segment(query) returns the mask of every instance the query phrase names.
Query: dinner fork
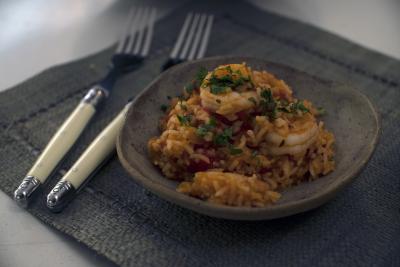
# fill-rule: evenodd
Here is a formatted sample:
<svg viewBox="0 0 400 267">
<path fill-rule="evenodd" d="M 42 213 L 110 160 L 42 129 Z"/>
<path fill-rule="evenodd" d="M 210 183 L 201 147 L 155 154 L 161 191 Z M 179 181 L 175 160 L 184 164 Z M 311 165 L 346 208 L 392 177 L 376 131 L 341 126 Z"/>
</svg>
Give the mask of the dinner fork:
<svg viewBox="0 0 400 267">
<path fill-rule="evenodd" d="M 61 179 L 50 192 L 47 196 L 47 207 L 54 212 L 60 212 L 69 202 L 75 196 L 76 192 L 82 189 L 99 168 L 115 150 L 115 142 L 120 129 L 125 119 L 126 112 L 131 104 L 131 100 L 123 109 L 105 128 L 95 139 L 89 146 L 66 174 Z M 201 14 L 193 14 L 189 13 L 186 18 L 174 47 L 171 53 L 170 58 L 164 65 L 163 69 L 167 68 L 184 61 L 203 57 L 207 46 L 213 21 L 213 15 Z"/>
<path fill-rule="evenodd" d="M 107 99 L 116 81 L 121 75 L 131 71 L 138 67 L 142 62 L 149 52 L 156 15 L 156 8 L 140 7 L 139 8 L 130 10 L 126 24 L 119 40 L 114 54 L 111 59 L 111 66 L 107 75 L 86 93 L 78 105 L 53 136 L 39 157 L 31 168 L 14 193 L 14 198 L 16 202 L 23 206 L 27 205 L 32 194 L 41 184 L 45 183 L 65 155 L 73 145 L 105 99 Z"/>
<path fill-rule="evenodd" d="M 172 50 L 168 61 L 163 65 L 162 69 L 165 70 L 173 66 L 183 62 L 201 58 L 204 57 L 209 40 L 210 35 L 213 22 L 214 16 L 212 15 L 197 13 L 189 13 L 186 17 L 183 25 L 177 40 Z"/>
</svg>

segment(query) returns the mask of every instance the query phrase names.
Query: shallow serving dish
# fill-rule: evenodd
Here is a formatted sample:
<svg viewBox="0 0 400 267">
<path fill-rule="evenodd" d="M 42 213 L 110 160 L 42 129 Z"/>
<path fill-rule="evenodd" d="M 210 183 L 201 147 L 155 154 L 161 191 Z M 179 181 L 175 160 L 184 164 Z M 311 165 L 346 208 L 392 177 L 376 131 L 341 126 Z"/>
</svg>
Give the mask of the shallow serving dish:
<svg viewBox="0 0 400 267">
<path fill-rule="evenodd" d="M 117 142 L 118 155 L 123 167 L 127 170 L 134 180 L 158 196 L 183 207 L 211 216 L 229 219 L 248 220 L 260 220 L 278 218 L 306 211 L 317 207 L 326 202 L 334 196 L 354 179 L 372 155 L 378 139 L 379 131 L 379 121 L 377 113 L 368 98 L 350 86 L 320 79 L 289 67 L 260 59 L 244 57 L 214 57 L 181 64 L 163 73 L 146 88 L 134 101 L 128 112 L 125 123 L 121 130 Z M 165 178 L 157 168 L 150 162 L 147 151 L 147 143 L 150 138 L 159 134 L 158 125 L 162 113 L 160 106 L 167 103 L 167 96 L 173 96 L 181 94 L 184 85 L 192 79 L 201 66 L 210 70 L 223 64 L 246 62 L 253 70 L 266 70 L 276 75 L 279 79 L 283 79 L 292 87 L 295 97 L 311 100 L 315 105 L 324 107 L 327 112 L 321 119 L 325 122 L 326 128 L 334 133 L 336 139 L 335 148 L 336 169 L 328 175 L 311 182 L 306 182 L 288 189 L 282 192 L 282 197 L 277 203 L 263 208 L 233 207 L 214 204 L 185 195 L 176 191 L 177 182 Z"/>
</svg>

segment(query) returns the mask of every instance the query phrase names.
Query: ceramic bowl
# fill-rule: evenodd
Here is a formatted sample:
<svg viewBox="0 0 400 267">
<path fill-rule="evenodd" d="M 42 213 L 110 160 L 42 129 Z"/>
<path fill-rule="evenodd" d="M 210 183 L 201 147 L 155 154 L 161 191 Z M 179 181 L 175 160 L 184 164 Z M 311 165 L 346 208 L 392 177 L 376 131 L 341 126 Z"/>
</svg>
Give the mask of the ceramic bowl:
<svg viewBox="0 0 400 267">
<path fill-rule="evenodd" d="M 160 197 L 185 208 L 207 215 L 221 218 L 243 220 L 264 220 L 282 217 L 306 211 L 317 207 L 331 199 L 342 189 L 352 181 L 367 163 L 372 154 L 377 143 L 379 132 L 379 121 L 377 113 L 368 98 L 351 86 L 321 79 L 287 66 L 266 61 L 262 59 L 243 57 L 214 57 L 181 64 L 170 69 L 163 73 L 137 96 L 127 114 L 126 121 L 120 132 L 117 142 L 117 149 L 119 158 L 123 166 L 135 181 Z M 162 174 L 150 161 L 147 150 L 147 143 L 150 138 L 159 135 L 158 123 L 162 113 L 160 106 L 167 103 L 167 96 L 175 96 L 181 94 L 184 86 L 194 77 L 201 66 L 210 70 L 222 64 L 237 63 L 245 62 L 255 70 L 266 70 L 274 74 L 279 78 L 285 80 L 292 88 L 297 98 L 311 100 L 315 105 L 324 107 L 327 112 L 321 119 L 325 122 L 326 128 L 334 133 L 336 139 L 335 148 L 336 169 L 328 175 L 311 182 L 306 182 L 283 191 L 281 199 L 275 204 L 261 208 L 239 207 L 233 207 L 214 204 L 185 195 L 176 191 L 177 182 L 165 178 Z"/>
</svg>

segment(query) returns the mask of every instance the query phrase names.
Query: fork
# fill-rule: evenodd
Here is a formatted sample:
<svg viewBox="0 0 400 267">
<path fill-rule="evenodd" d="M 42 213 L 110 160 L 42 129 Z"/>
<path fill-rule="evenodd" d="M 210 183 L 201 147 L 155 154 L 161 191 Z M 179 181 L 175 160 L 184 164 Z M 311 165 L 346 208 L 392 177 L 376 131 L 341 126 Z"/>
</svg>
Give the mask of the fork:
<svg viewBox="0 0 400 267">
<path fill-rule="evenodd" d="M 172 50 L 168 61 L 163 65 L 162 70 L 165 70 L 173 66 L 183 62 L 202 58 L 204 56 L 209 39 L 213 22 L 214 16 L 212 15 L 197 13 L 189 13 L 186 18 L 179 35 L 177 40 Z"/>
<path fill-rule="evenodd" d="M 53 136 L 39 157 L 31 168 L 14 193 L 14 198 L 16 202 L 22 206 L 26 207 L 33 192 L 49 178 L 57 166 L 74 144 L 102 103 L 107 99 L 113 88 L 116 81 L 120 76 L 137 68 L 148 54 L 152 37 L 156 14 L 156 9 L 143 7 L 144 8 L 131 9 L 128 16 L 124 30 L 118 42 L 116 50 L 111 59 L 111 67 L 107 75 L 87 92 L 78 105 Z"/>
<path fill-rule="evenodd" d="M 82 189 L 87 182 L 94 176 L 96 172 L 106 161 L 115 150 L 115 142 L 120 129 L 124 122 L 126 113 L 131 103 L 130 101 L 124 108 L 93 141 L 71 168 L 61 179 L 50 192 L 47 196 L 47 207 L 54 212 L 59 212 L 73 199 L 77 192 Z M 204 14 L 189 14 L 186 18 L 181 31 L 168 61 L 164 65 L 163 69 L 167 68 L 184 61 L 200 58 L 204 56 L 210 33 L 213 20 L 213 16 Z"/>
</svg>

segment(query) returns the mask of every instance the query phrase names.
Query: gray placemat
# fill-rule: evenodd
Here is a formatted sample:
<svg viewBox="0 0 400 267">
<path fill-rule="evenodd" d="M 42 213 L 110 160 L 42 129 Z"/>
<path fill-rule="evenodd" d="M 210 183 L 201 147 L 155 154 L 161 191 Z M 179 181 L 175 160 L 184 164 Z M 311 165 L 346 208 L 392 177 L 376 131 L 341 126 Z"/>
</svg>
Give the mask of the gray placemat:
<svg viewBox="0 0 400 267">
<path fill-rule="evenodd" d="M 71 236 L 117 264 L 124 266 L 140 265 L 165 266 L 273 266 L 280 265 L 319 266 L 360 266 L 400 266 L 400 151 L 400 108 L 400 62 L 369 50 L 310 26 L 269 13 L 260 11 L 249 4 L 236 2 L 223 9 L 220 1 L 211 2 L 197 1 L 181 8 L 157 24 L 151 58 L 137 71 L 120 80 L 112 96 L 80 139 L 78 144 L 63 164 L 64 169 L 71 165 L 85 147 L 122 107 L 128 97 L 136 94 L 156 76 L 170 49 L 188 10 L 207 10 L 217 15 L 207 54 L 211 56 L 225 54 L 255 56 L 282 63 L 324 78 L 352 84 L 372 99 L 381 114 L 383 131 L 377 150 L 365 169 L 354 182 L 332 201 L 316 210 L 282 219 L 262 222 L 244 222 L 220 220 L 200 215 L 173 205 L 153 195 L 133 182 L 114 157 L 61 214 L 52 214 L 45 209 L 43 196 L 34 201 L 28 211 L 49 225 Z M 111 49 L 84 59 L 48 70 L 0 95 L 0 188 L 10 195 L 56 129 L 76 105 L 87 88 L 103 75 L 112 50 Z M 56 174 L 51 183 L 44 189 L 47 193 L 61 174 Z"/>
</svg>

